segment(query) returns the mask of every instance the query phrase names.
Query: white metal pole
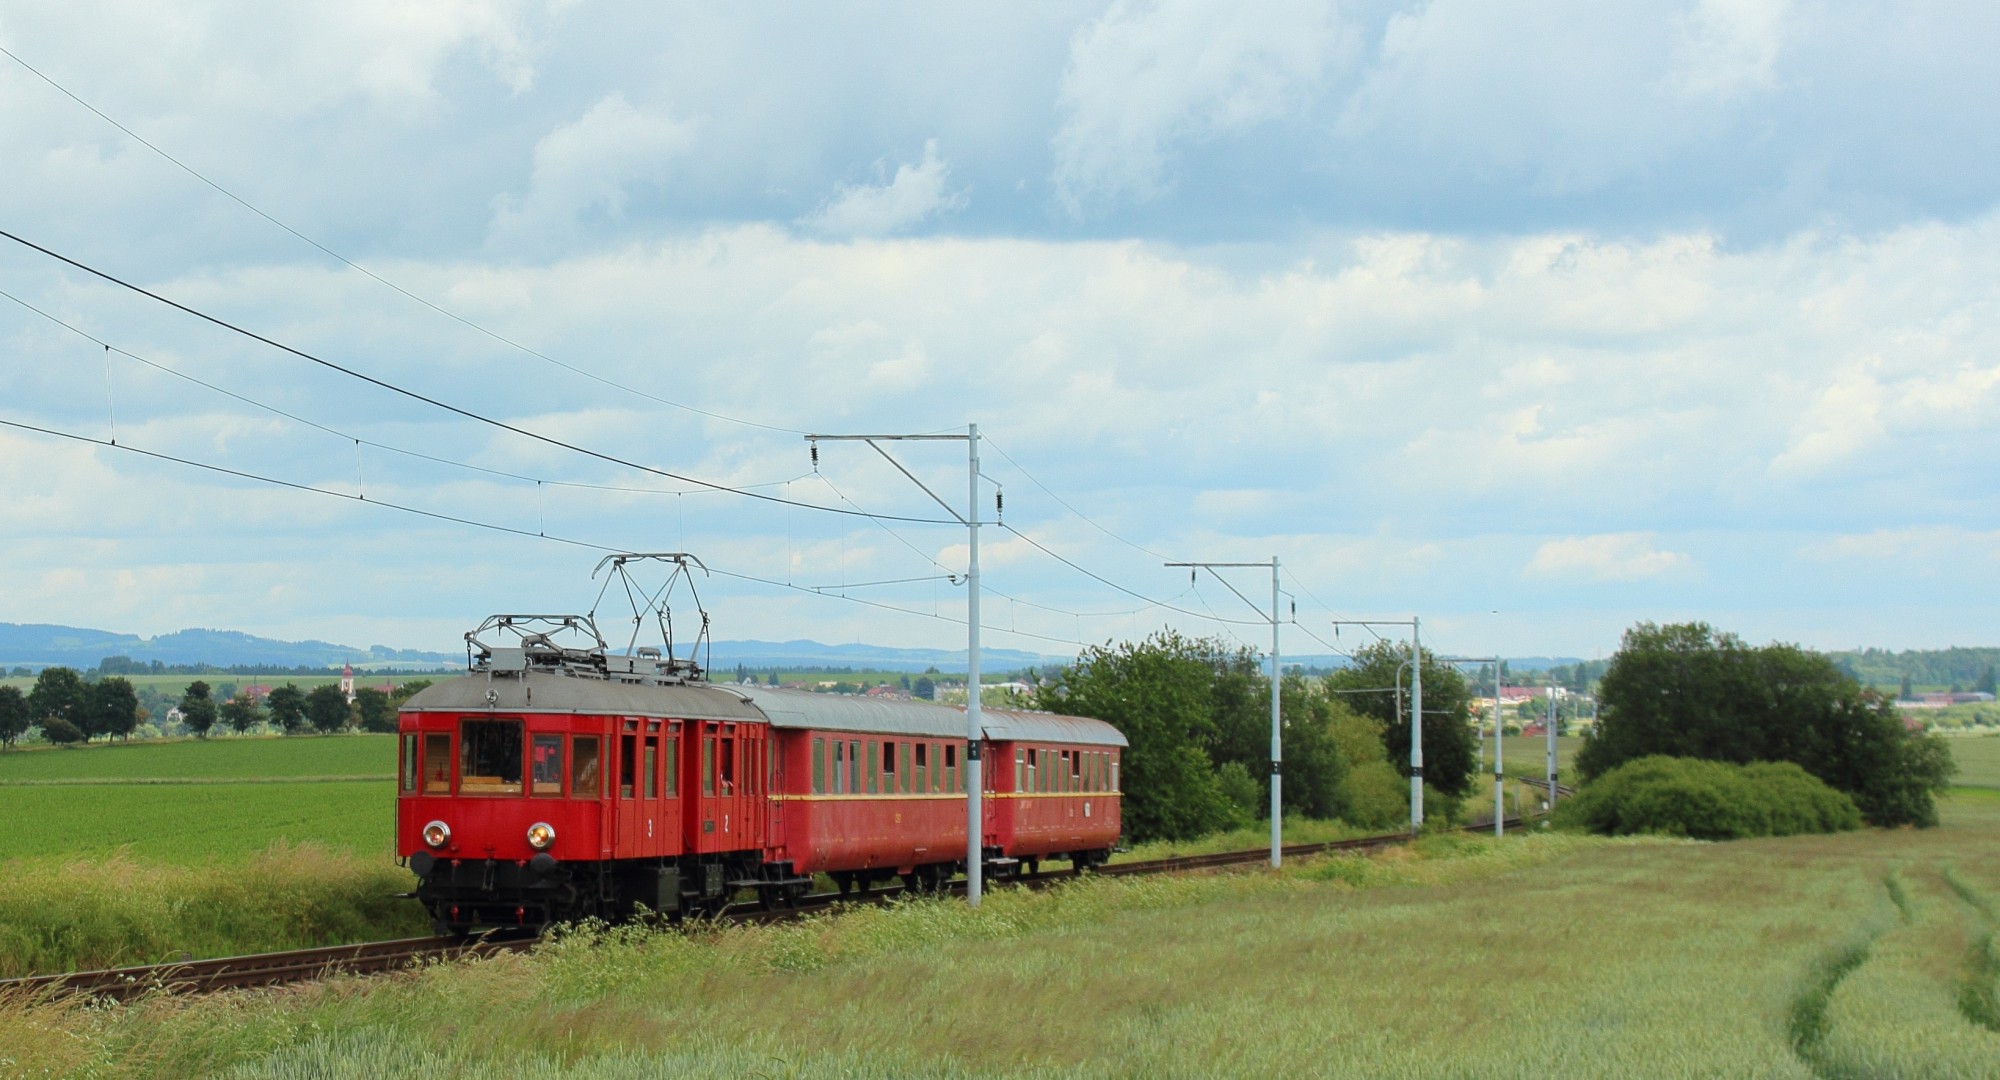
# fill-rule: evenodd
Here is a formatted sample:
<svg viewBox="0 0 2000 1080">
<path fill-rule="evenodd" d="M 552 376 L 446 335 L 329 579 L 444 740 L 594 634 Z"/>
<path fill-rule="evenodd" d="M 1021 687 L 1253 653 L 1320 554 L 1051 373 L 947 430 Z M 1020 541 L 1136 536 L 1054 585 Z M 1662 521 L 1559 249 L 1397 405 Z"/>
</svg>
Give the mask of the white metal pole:
<svg viewBox="0 0 2000 1080">
<path fill-rule="evenodd" d="M 1272 606 L 1271 697 L 1271 852 L 1270 859 L 1273 869 L 1281 866 L 1282 830 L 1281 769 L 1282 754 L 1280 700 L 1279 583 L 1279 560 L 1275 554 L 1272 558 Z"/>
<path fill-rule="evenodd" d="M 1549 700 L 1546 736 L 1547 740 L 1547 805 L 1549 810 L 1553 812 L 1556 799 L 1557 761 L 1557 722 L 1558 714 L 1553 684 Z"/>
<path fill-rule="evenodd" d="M 1502 763 L 1503 759 L 1503 739 L 1504 723 L 1502 711 L 1501 676 L 1501 662 L 1497 657 L 1494 664 L 1495 676 L 1494 716 L 1495 730 L 1494 787 L 1494 832 L 1496 837 L 1504 836 L 1504 806 L 1503 799 L 1504 783 Z"/>
<path fill-rule="evenodd" d="M 983 782 L 981 752 L 983 733 L 981 714 L 979 531 L 980 510 L 978 436 L 977 423 L 968 424 L 969 498 L 967 520 L 969 536 L 967 630 L 968 643 L 967 720 L 968 740 L 966 758 L 962 772 L 967 794 L 967 898 L 970 906 L 977 907 L 981 899 L 983 868 L 982 788 Z"/>
<path fill-rule="evenodd" d="M 1423 791 L 1422 712 L 1421 670 L 1422 660 L 1419 619 L 1412 616 L 1412 648 L 1411 743 L 1410 754 L 1411 776 L 1411 828 L 1413 833 L 1419 831 L 1424 821 Z"/>
</svg>

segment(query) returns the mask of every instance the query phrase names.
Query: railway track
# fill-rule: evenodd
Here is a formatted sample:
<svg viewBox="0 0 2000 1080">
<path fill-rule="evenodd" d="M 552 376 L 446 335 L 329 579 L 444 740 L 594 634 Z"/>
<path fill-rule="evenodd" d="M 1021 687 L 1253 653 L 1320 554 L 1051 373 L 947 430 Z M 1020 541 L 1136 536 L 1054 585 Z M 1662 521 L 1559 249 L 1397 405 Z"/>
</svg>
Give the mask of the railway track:
<svg viewBox="0 0 2000 1080">
<path fill-rule="evenodd" d="M 335 973 L 375 973 L 401 969 L 420 961 L 474 957 L 524 949 L 536 940 L 534 934 L 496 935 L 475 938 L 431 937 L 337 946 L 0 980 L 0 996 L 39 996 L 49 994 L 80 994 L 123 1001 L 157 991 L 199 992 L 269 986 L 312 979 Z"/>
<path fill-rule="evenodd" d="M 69 993 L 126 1002 L 156 991 L 200 993 L 302 982 L 338 973 L 369 974 L 403 970 L 417 963 L 480 957 L 525 950 L 539 940 L 537 934 L 496 932 L 470 939 L 455 937 L 428 937 L 0 980 L 0 998 L 37 997 Z M 720 922 L 777 923 L 856 904 L 888 904 L 904 893 L 902 885 L 849 893 L 815 893 L 788 907 L 766 909 L 753 903 L 733 905 L 718 918 Z M 1269 848 L 1109 864 L 1089 871 L 1109 878 L 1259 864 L 1269 860 Z M 1285 859 L 1329 853 L 1376 850 L 1408 842 L 1408 834 L 1399 833 L 1320 843 L 1288 845 L 1281 849 Z M 1075 871 L 1044 871 L 995 882 L 1039 888 L 1080 877 Z M 943 892 L 962 895 L 965 883 L 954 880 Z M 1490 826 L 1481 825 L 1464 831 L 1482 831 Z M 1558 785 L 1559 797 L 1569 792 Z"/>
</svg>

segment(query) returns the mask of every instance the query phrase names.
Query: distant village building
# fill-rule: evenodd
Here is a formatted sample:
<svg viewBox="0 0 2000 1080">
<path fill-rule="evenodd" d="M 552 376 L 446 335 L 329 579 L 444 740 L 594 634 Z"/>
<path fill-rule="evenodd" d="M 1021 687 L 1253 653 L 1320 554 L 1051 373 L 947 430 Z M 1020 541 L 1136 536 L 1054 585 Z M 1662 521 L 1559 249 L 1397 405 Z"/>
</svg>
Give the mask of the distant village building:
<svg viewBox="0 0 2000 1080">
<path fill-rule="evenodd" d="M 347 701 L 351 706 L 356 699 L 354 671 L 350 662 L 344 665 L 340 683 L 340 689 Z"/>
<path fill-rule="evenodd" d="M 1919 694 L 1913 699 L 1897 702 L 1902 708 L 1933 709 L 1944 708 L 1964 704 L 1990 703 L 1996 701 L 1995 694 L 1984 692 L 1929 692 Z"/>
</svg>

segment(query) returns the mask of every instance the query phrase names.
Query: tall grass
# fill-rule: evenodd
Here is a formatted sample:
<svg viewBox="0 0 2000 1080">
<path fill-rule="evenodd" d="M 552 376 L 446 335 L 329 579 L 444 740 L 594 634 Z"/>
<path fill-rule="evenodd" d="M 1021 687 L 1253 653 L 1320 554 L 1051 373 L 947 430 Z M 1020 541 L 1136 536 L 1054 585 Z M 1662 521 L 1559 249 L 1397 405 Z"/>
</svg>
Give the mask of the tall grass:
<svg viewBox="0 0 2000 1080">
<path fill-rule="evenodd" d="M 1970 910 L 1941 878 L 1944 863 L 1981 896 L 2000 886 L 2000 801 L 1948 804 L 1944 827 L 1917 833 L 1868 832 L 1723 844 L 1540 833 L 1506 839 L 1436 835 L 1374 858 L 1289 859 L 1286 870 L 1080 881 L 1041 893 L 996 888 L 976 912 L 955 901 L 922 900 L 766 928 L 725 927 L 690 934 L 586 926 L 530 953 L 426 968 L 406 978 L 332 980 L 312 987 L 95 1010 L 68 1003 L 0 1003 L 0 1049 L 19 1071 L 134 1076 L 231 1073 L 242 1076 L 1023 1075 L 1525 1076 L 1816 1075 L 1794 1049 L 1791 1020 L 1802 995 L 1829 982 L 1817 960 L 1835 954 L 1861 925 L 1887 926 L 1866 956 L 1831 985 L 1816 1035 L 1824 1064 L 1898 1075 L 1981 1075 L 1982 1031 L 1954 1010 Z M 1912 1002 L 1900 1015 L 1943 1041 L 1907 1038 L 1863 1015 L 1884 992 Z M 1915 920 L 1902 924 L 1882 882 L 1896 869 Z"/>
<path fill-rule="evenodd" d="M 117 857 L 102 861 L 15 860 L 0 865 L 0 978 L 168 961 L 187 955 L 198 958 L 416 935 L 426 932 L 427 921 L 413 901 L 391 898 L 411 884 L 409 873 L 379 859 L 365 860 L 311 845 L 279 845 L 246 860 L 200 868 L 164 865 Z"/>
</svg>

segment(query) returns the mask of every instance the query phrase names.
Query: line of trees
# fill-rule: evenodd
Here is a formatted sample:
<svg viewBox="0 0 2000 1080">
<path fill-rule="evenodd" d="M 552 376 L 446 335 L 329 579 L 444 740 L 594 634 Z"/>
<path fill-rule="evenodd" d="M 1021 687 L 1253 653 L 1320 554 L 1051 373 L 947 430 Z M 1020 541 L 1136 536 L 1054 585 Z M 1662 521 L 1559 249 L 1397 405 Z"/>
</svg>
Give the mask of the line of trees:
<svg viewBox="0 0 2000 1080">
<path fill-rule="evenodd" d="M 246 692 L 219 701 L 208 682 L 195 679 L 177 702 L 183 724 L 198 738 L 206 738 L 219 724 L 242 734 L 267 725 L 287 735 L 308 732 L 332 733 L 352 729 L 383 733 L 396 731 L 396 714 L 402 703 L 431 683 L 423 679 L 404 683 L 391 694 L 372 688 L 358 689 L 351 704 L 337 685 L 327 684 L 305 691 L 289 682 L 273 689 L 263 702 Z M 61 746 L 99 738 L 128 738 L 150 717 L 129 680 L 117 675 L 89 681 L 72 668 L 52 667 L 43 669 L 27 694 L 14 687 L 0 687 L 0 746 L 10 747 L 31 731 L 38 730 L 44 740 Z"/>
<path fill-rule="evenodd" d="M 1270 795 L 1270 682 L 1253 650 L 1162 630 L 1144 640 L 1088 648 L 1074 665 L 1056 672 L 1037 700 L 1041 708 L 1106 720 L 1123 731 L 1131 746 L 1123 753 L 1124 823 L 1131 840 L 1183 839 L 1268 818 Z M 1321 679 L 1290 673 L 1279 682 L 1283 753 L 1281 797 L 1285 814 L 1343 819 L 1367 827 L 1389 827 L 1407 817 L 1409 722 L 1397 709 L 1398 666 L 1407 686 L 1407 648 L 1385 643 L 1359 654 L 1357 664 Z M 1449 816 L 1470 784 L 1477 748 L 1467 722 L 1469 695 L 1462 677 L 1427 653 L 1424 659 L 1426 776 L 1442 816 Z"/>
</svg>

